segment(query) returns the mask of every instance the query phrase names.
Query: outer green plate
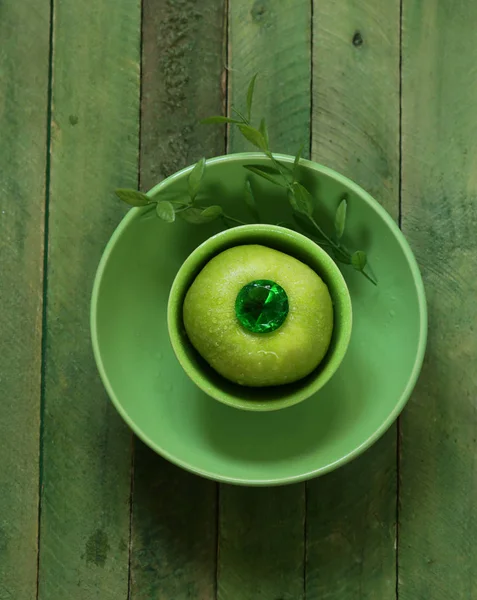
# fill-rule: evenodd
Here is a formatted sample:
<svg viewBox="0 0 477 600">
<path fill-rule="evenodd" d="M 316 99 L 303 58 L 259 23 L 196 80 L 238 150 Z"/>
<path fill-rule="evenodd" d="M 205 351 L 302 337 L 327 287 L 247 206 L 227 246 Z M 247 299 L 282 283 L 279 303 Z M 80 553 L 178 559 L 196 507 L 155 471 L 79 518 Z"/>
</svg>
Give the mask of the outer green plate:
<svg viewBox="0 0 477 600">
<path fill-rule="evenodd" d="M 176 272 L 190 252 L 219 228 L 215 226 L 194 226 L 179 222 L 169 225 L 137 208 L 130 211 L 113 234 L 100 263 L 94 286 L 92 304 L 92 340 L 100 375 L 116 408 L 138 436 L 157 452 L 177 464 L 200 475 L 227 482 L 255 485 L 269 485 L 295 482 L 328 472 L 356 457 L 381 436 L 400 413 L 415 384 L 424 356 L 427 326 L 425 296 L 421 277 L 410 248 L 390 216 L 361 188 L 332 170 L 303 160 L 302 178 L 317 196 L 319 220 L 329 221 L 344 193 L 348 199 L 347 245 L 365 249 L 378 283 L 377 287 L 347 266 L 343 271 L 352 296 L 354 321 L 351 343 L 342 366 L 325 388 L 302 404 L 272 413 L 257 413 L 235 410 L 208 397 L 189 380 L 175 358 L 167 335 L 166 310 L 169 290 Z M 211 203 L 220 203 L 237 218 L 248 219 L 243 205 L 243 190 L 246 177 L 250 175 L 241 165 L 267 163 L 259 154 L 239 154 L 208 160 L 204 190 Z M 253 179 L 255 194 L 263 207 L 264 222 L 291 221 L 282 190 L 262 179 Z M 187 169 L 166 180 L 150 192 L 152 196 L 159 188 L 175 194 L 185 190 Z M 292 157 L 279 157 L 290 162 Z"/>
</svg>

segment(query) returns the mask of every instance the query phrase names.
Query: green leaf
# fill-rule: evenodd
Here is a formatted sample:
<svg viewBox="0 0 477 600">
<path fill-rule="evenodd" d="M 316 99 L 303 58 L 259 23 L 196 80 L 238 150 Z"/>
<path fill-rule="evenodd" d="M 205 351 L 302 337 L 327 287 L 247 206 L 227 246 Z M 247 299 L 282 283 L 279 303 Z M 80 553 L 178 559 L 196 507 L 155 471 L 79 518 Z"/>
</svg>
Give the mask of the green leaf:
<svg viewBox="0 0 477 600">
<path fill-rule="evenodd" d="M 189 195 L 184 194 L 183 196 L 182 194 L 178 196 L 176 194 L 174 197 L 170 199 L 170 203 L 174 206 L 176 207 L 180 207 L 187 206 L 192 204 L 191 197 L 190 199 Z"/>
<path fill-rule="evenodd" d="M 201 158 L 196 164 L 190 173 L 188 179 L 188 187 L 189 193 L 191 200 L 194 200 L 199 190 L 203 177 L 205 169 L 205 158 Z"/>
<path fill-rule="evenodd" d="M 210 221 L 214 220 L 221 216 L 223 214 L 223 210 L 221 206 L 217 205 L 212 205 L 202 210 L 202 217 L 203 219 L 207 219 Z"/>
<path fill-rule="evenodd" d="M 255 83 L 258 73 L 252 77 L 252 78 L 249 84 L 247 92 L 247 96 L 246 100 L 247 106 L 247 110 L 248 120 L 250 121 L 251 117 L 251 113 Z"/>
<path fill-rule="evenodd" d="M 248 165 L 244 165 L 244 168 L 257 175 L 277 185 L 283 187 L 287 187 L 283 183 L 276 179 L 273 175 L 280 175 L 279 171 L 271 167 L 260 166 Z"/>
<path fill-rule="evenodd" d="M 269 149 L 269 140 L 268 131 L 265 119 L 263 117 L 260 122 L 259 129 L 259 130 L 263 137 L 265 141 L 267 149 L 268 147 Z"/>
<path fill-rule="evenodd" d="M 256 221 L 260 221 L 257 204 L 254 196 L 250 181 L 251 180 L 247 179 L 245 185 L 245 202 L 251 213 Z"/>
<path fill-rule="evenodd" d="M 353 253 L 351 257 L 351 263 L 354 268 L 358 271 L 362 272 L 366 266 L 367 264 L 367 256 L 365 252 L 360 250 L 358 250 Z"/>
<path fill-rule="evenodd" d="M 298 152 L 295 157 L 293 168 L 293 178 L 296 180 L 298 177 L 299 164 L 301 159 L 302 153 L 304 148 L 304 144 L 303 144 L 298 151 Z"/>
<path fill-rule="evenodd" d="M 136 190 L 130 189 L 116 189 L 115 193 L 118 198 L 129 205 L 137 207 L 145 206 L 151 202 L 150 198 L 145 194 Z"/>
<path fill-rule="evenodd" d="M 166 222 L 171 223 L 175 221 L 175 211 L 173 206 L 170 202 L 166 201 L 159 201 L 156 206 L 156 210 L 157 216 L 161 219 Z"/>
<path fill-rule="evenodd" d="M 239 128 L 240 131 L 245 138 L 255 146 L 262 150 L 267 150 L 267 145 L 263 136 L 260 131 L 248 125 L 240 125 Z"/>
<path fill-rule="evenodd" d="M 290 203 L 292 207 L 296 212 L 304 214 L 310 217 L 313 213 L 314 205 L 313 198 L 308 190 L 301 184 L 297 182 L 294 182 L 288 192 L 288 198 Z"/>
<path fill-rule="evenodd" d="M 179 215 L 187 222 L 194 224 L 202 224 L 209 223 L 215 220 L 223 214 L 222 206 L 214 205 L 206 208 L 196 208 L 192 207 L 180 212 Z"/>
<path fill-rule="evenodd" d="M 219 124 L 226 123 L 237 124 L 241 124 L 242 122 L 241 120 L 235 119 L 229 117 L 223 116 L 211 116 L 200 121 L 201 124 Z"/>
<path fill-rule="evenodd" d="M 321 236 L 320 232 L 316 228 L 310 220 L 310 217 L 293 211 L 293 218 L 298 228 L 302 230 L 309 237 L 313 239 L 317 243 L 321 246 L 325 248 L 331 248 L 331 244 Z"/>
<path fill-rule="evenodd" d="M 335 215 L 335 219 L 334 223 L 336 236 L 338 240 L 341 239 L 345 229 L 346 218 L 347 208 L 347 202 L 345 198 L 341 200 L 341 201 L 338 207 Z"/>
</svg>

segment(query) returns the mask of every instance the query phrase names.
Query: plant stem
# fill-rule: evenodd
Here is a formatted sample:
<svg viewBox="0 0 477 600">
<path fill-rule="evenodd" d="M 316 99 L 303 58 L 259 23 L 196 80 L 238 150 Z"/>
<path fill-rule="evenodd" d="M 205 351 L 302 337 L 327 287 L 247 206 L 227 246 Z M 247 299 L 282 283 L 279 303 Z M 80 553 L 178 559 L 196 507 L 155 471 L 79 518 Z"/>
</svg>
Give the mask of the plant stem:
<svg viewBox="0 0 477 600">
<path fill-rule="evenodd" d="M 237 109 L 233 107 L 232 106 L 232 110 L 241 120 L 242 118 L 243 123 L 250 126 L 250 121 Z"/>
<path fill-rule="evenodd" d="M 325 240 L 321 240 L 317 237 L 309 234 L 307 232 L 306 236 L 313 240 L 313 241 L 321 247 L 326 248 L 332 249 L 332 246 Z"/>
<path fill-rule="evenodd" d="M 182 207 L 190 207 L 192 204 L 192 202 L 187 202 L 189 203 L 177 201 L 171 200 L 172 201 L 168 201 L 175 206 Z"/>
<path fill-rule="evenodd" d="M 272 161 L 272 163 L 277 169 L 280 173 L 284 181 L 287 188 L 290 189 L 291 185 L 287 179 L 287 175 L 285 171 L 286 167 L 285 167 L 278 162 L 273 156 L 273 155 L 270 150 L 265 150 L 264 152 L 267 157 Z M 291 172 L 287 169 L 289 173 Z"/>
<path fill-rule="evenodd" d="M 223 213 L 222 217 L 225 219 L 226 219 L 239 225 L 245 225 L 249 224 L 247 223 Z"/>
<path fill-rule="evenodd" d="M 336 250 L 345 254 L 347 253 L 343 250 L 343 249 L 340 244 L 338 244 L 323 231 L 316 221 L 311 215 L 309 218 L 312 223 L 320 234 L 326 241 L 330 246 Z"/>
<path fill-rule="evenodd" d="M 361 272 L 373 285 L 377 286 L 377 284 L 376 280 L 369 275 L 363 270 Z"/>
<path fill-rule="evenodd" d="M 153 212 L 155 212 L 156 202 L 151 202 L 144 207 L 143 216 L 144 216 Z"/>
</svg>

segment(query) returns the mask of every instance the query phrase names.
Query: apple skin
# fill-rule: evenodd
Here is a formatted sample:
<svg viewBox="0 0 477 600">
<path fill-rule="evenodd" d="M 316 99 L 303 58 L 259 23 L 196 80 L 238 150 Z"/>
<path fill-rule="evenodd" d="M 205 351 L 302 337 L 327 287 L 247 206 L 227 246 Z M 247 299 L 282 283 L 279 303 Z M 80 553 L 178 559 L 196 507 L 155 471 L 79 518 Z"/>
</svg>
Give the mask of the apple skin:
<svg viewBox="0 0 477 600">
<path fill-rule="evenodd" d="M 327 286 L 312 269 L 297 259 L 274 249 L 259 245 L 241 245 L 224 251 L 209 261 L 196 278 L 187 292 L 183 307 L 184 326 L 191 343 L 200 354 L 216 371 L 229 380 L 244 386 L 259 387 L 280 385 L 297 381 L 312 372 L 325 356 L 331 340 L 333 325 L 333 305 Z M 236 298 L 241 289 L 250 282 L 259 279 L 271 280 L 279 284 L 287 293 L 289 304 L 289 313 L 283 324 L 272 333 L 253 333 L 244 328 L 237 319 L 235 311 Z"/>
</svg>

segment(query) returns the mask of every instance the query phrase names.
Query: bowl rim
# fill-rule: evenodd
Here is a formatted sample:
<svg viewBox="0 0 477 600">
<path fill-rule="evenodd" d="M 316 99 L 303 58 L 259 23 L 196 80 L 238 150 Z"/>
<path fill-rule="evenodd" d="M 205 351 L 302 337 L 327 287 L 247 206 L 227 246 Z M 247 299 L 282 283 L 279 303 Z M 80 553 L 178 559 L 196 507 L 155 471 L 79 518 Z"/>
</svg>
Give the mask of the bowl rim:
<svg viewBox="0 0 477 600">
<path fill-rule="evenodd" d="M 351 337 L 353 312 L 351 298 L 345 279 L 333 259 L 314 241 L 300 233 L 281 226 L 262 223 L 244 225 L 225 230 L 209 237 L 192 251 L 182 264 L 177 273 L 172 284 L 167 304 L 167 321 L 169 337 L 175 356 L 190 379 L 203 391 L 213 399 L 236 409 L 254 412 L 268 412 L 288 408 L 306 400 L 323 388 L 335 374 L 345 357 Z M 231 237 L 237 236 L 236 245 L 241 245 L 249 232 L 259 234 L 262 230 L 265 236 L 269 232 L 275 237 L 287 235 L 293 245 L 304 248 L 307 254 L 315 253 L 317 260 L 323 267 L 324 271 L 334 276 L 339 292 L 335 297 L 341 297 L 347 315 L 339 341 L 332 355 L 336 354 L 338 358 L 333 367 L 314 374 L 310 373 L 310 381 L 301 388 L 284 394 L 283 398 L 265 401 L 240 399 L 220 390 L 205 377 L 200 377 L 200 371 L 194 367 L 183 348 L 179 339 L 181 336 L 173 326 L 176 303 L 172 304 L 171 300 L 181 294 L 183 287 L 181 280 L 187 270 L 185 285 L 191 285 L 190 270 L 197 261 L 198 255 L 207 250 L 210 259 L 208 246 L 214 246 L 218 241 L 221 247 L 211 250 L 214 254 L 222 251 Z M 259 238 L 252 243 L 260 244 Z"/>
<path fill-rule="evenodd" d="M 99 290 L 103 274 L 110 257 L 112 250 L 123 231 L 142 209 L 134 208 L 128 211 L 118 225 L 107 243 L 100 260 L 94 280 L 90 310 L 90 328 L 94 357 L 101 379 L 111 401 L 125 422 L 139 438 L 153 450 L 174 464 L 194 474 L 219 482 L 255 487 L 293 484 L 326 474 L 348 463 L 359 456 L 380 438 L 386 432 L 402 411 L 414 388 L 423 364 L 427 341 L 428 325 L 427 303 L 423 280 L 415 257 L 406 239 L 396 223 L 387 211 L 367 192 L 360 186 L 347 177 L 330 168 L 310 160 L 301 159 L 301 166 L 329 177 L 355 193 L 373 210 L 383 219 L 402 250 L 408 263 L 416 290 L 419 310 L 419 339 L 414 362 L 406 385 L 390 414 L 360 445 L 331 463 L 296 475 L 267 479 L 249 479 L 242 477 L 228 477 L 190 464 L 186 461 L 176 457 L 156 443 L 137 426 L 120 403 L 113 390 L 106 373 L 100 353 L 97 332 L 97 309 Z M 244 152 L 214 157 L 207 160 L 207 164 L 231 163 L 246 160 L 264 160 L 264 155 L 259 152 Z M 151 196 L 192 170 L 193 164 L 180 170 L 152 187 L 146 194 Z M 294 157 L 287 154 L 274 154 L 275 159 L 290 163 L 294 162 Z"/>
</svg>

